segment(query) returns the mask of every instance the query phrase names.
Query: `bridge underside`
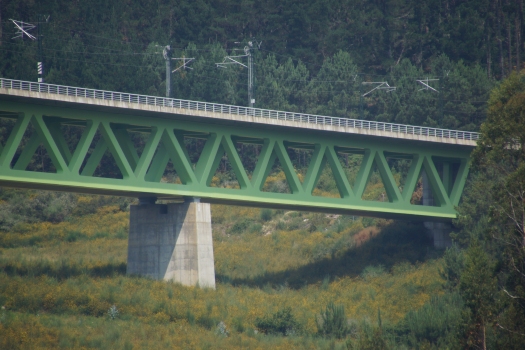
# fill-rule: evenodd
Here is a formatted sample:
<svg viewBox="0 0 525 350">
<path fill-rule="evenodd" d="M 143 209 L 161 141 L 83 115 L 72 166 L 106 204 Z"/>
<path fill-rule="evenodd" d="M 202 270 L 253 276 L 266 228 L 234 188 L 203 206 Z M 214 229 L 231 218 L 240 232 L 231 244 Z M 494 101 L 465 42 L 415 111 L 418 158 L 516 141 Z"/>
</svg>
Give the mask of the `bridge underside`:
<svg viewBox="0 0 525 350">
<path fill-rule="evenodd" d="M 459 201 L 468 171 L 471 147 L 318 131 L 243 123 L 204 123 L 202 119 L 190 120 L 186 117 L 162 114 L 143 116 L 108 107 L 97 110 L 81 109 L 82 105 L 67 104 L 45 105 L 29 100 L 24 101 L 8 100 L 0 103 L 0 127 L 3 131 L 0 140 L 0 185 L 15 187 L 178 200 L 182 202 L 184 197 L 201 197 L 203 202 L 327 212 L 393 218 L 448 220 L 456 217 L 455 207 Z M 427 175 L 433 198 L 433 206 L 415 205 L 414 192 L 420 186 L 423 171 Z M 319 184 L 328 176 L 336 183 L 336 189 L 331 192 L 319 190 Z M 370 188 L 380 183 L 382 187 L 378 196 L 369 198 Z M 232 175 L 226 179 L 220 179 L 225 172 Z M 297 164 L 302 154 L 305 162 Z M 298 170 L 300 165 L 305 171 Z"/>
</svg>

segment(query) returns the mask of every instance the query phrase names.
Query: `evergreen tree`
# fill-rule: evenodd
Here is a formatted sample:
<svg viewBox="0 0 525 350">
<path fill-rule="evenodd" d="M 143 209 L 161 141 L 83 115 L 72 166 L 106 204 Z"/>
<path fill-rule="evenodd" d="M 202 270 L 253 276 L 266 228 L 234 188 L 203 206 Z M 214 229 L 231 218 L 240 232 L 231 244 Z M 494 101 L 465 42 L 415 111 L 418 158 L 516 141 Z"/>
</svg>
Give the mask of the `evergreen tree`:
<svg viewBox="0 0 525 350">
<path fill-rule="evenodd" d="M 487 182 L 488 188 L 492 195 L 489 232 L 492 242 L 500 247 L 500 256 L 501 264 L 499 276 L 503 310 L 497 322 L 498 330 L 505 334 L 502 340 L 513 338 L 512 348 L 525 347 L 525 329 L 523 321 L 525 317 L 525 161 L 525 72 L 513 74 L 499 85 L 492 93 L 489 102 L 487 121 L 481 127 L 482 136 L 474 153 L 475 166 L 485 174 L 489 168 L 501 176 L 493 177 L 491 182 Z"/>
</svg>

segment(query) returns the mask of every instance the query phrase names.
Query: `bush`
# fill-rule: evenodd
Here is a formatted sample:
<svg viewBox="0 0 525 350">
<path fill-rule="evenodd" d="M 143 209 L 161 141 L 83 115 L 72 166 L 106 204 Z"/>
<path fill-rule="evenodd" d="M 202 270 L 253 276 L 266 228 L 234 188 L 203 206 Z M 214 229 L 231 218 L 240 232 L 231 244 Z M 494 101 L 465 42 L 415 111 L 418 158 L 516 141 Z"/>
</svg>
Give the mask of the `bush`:
<svg viewBox="0 0 525 350">
<path fill-rule="evenodd" d="M 360 333 L 356 340 L 348 340 L 346 344 L 348 349 L 373 350 L 386 350 L 391 348 L 386 341 L 385 336 L 380 327 L 373 328 L 369 327 L 365 327 Z"/>
<path fill-rule="evenodd" d="M 215 326 L 218 324 L 218 320 L 214 318 L 209 315 L 203 315 L 197 319 L 197 324 L 209 330 L 210 330 Z"/>
<path fill-rule="evenodd" d="M 243 233 L 247 231 L 251 224 L 251 220 L 247 218 L 242 218 L 234 223 L 230 230 L 231 233 L 234 234 L 238 234 Z"/>
<path fill-rule="evenodd" d="M 286 224 L 282 221 L 278 221 L 278 223 L 277 223 L 275 228 L 278 230 L 285 230 L 286 228 Z"/>
<path fill-rule="evenodd" d="M 463 302 L 459 294 L 455 293 L 450 293 L 440 296 L 433 296 L 429 302 L 419 309 L 409 311 L 399 326 L 405 334 L 409 335 L 409 338 L 415 339 L 417 343 L 425 341 L 438 345 L 449 337 L 449 341 L 453 338 L 457 329 L 462 321 Z"/>
<path fill-rule="evenodd" d="M 384 274 L 385 270 L 384 266 L 380 264 L 381 265 L 374 266 L 370 265 L 370 266 L 365 267 L 360 276 L 366 280 L 372 278 L 378 277 Z"/>
<path fill-rule="evenodd" d="M 334 337 L 338 339 L 342 339 L 350 332 L 350 328 L 347 321 L 343 305 L 336 306 L 332 301 L 326 307 L 326 309 L 320 313 L 316 320 L 316 324 L 318 329 L 318 334 L 325 337 Z"/>
<path fill-rule="evenodd" d="M 297 322 L 292 314 L 290 306 L 285 308 L 270 316 L 268 315 L 262 318 L 257 318 L 255 321 L 255 325 L 262 333 L 266 334 L 270 334 L 286 336 L 299 334 L 302 329 L 301 325 Z"/>
<path fill-rule="evenodd" d="M 260 211 L 260 219 L 265 222 L 269 221 L 272 219 L 273 215 L 273 211 L 270 209 L 265 208 Z"/>
</svg>

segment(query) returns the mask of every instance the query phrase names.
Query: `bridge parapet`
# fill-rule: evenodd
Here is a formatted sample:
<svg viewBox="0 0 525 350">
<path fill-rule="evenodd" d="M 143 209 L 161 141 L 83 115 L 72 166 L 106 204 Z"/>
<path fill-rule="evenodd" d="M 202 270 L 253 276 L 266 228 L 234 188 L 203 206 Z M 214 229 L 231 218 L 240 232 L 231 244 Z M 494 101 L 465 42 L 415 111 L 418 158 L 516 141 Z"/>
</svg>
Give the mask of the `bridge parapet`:
<svg viewBox="0 0 525 350">
<path fill-rule="evenodd" d="M 159 112 L 245 122 L 270 124 L 283 126 L 307 128 L 338 132 L 363 134 L 373 136 L 410 139 L 414 140 L 475 146 L 480 134 L 475 132 L 444 129 L 344 118 L 308 114 L 212 103 L 127 93 L 67 86 L 7 79 L 0 78 L 0 94 L 73 103 Z"/>
</svg>

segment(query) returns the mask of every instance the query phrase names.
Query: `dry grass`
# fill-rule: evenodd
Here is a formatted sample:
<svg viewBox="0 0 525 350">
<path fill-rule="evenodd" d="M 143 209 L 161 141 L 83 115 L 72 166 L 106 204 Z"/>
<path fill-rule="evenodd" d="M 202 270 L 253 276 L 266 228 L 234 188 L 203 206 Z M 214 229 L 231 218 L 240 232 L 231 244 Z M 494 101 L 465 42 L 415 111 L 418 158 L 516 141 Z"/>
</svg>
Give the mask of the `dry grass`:
<svg viewBox="0 0 525 350">
<path fill-rule="evenodd" d="M 353 252 L 374 250 L 374 241 L 382 235 L 376 227 L 364 228 L 362 221 L 349 217 L 297 212 L 273 212 L 271 218 L 262 220 L 260 209 L 213 205 L 212 209 L 216 273 L 221 279 L 215 291 L 185 287 L 167 282 L 125 276 L 127 245 L 128 214 L 113 207 L 103 207 L 95 214 L 81 217 L 76 221 L 56 224 L 42 223 L 23 226 L 18 232 L 7 233 L 3 238 L 3 243 L 12 242 L 14 248 L 0 248 L 0 302 L 6 309 L 0 317 L 0 348 L 184 348 L 215 349 L 230 348 L 313 349 L 334 347 L 327 340 L 312 337 L 316 332 L 316 316 L 329 302 L 344 305 L 348 317 L 359 322 L 367 321 L 374 323 L 380 308 L 384 323 L 396 324 L 409 310 L 422 306 L 431 296 L 442 292 L 438 260 L 432 260 L 402 269 L 385 270 L 378 275 L 360 274 L 358 267 L 351 271 L 341 266 L 328 278 L 331 270 Z M 296 320 L 304 326 L 305 337 L 278 337 L 255 334 L 255 319 L 276 312 L 285 307 L 291 307 Z M 218 321 L 225 323 L 230 335 L 226 337 L 215 334 Z M 250 232 L 236 231 L 239 218 L 248 220 Z M 116 305 L 120 316 L 113 321 L 106 315 L 111 305 Z M 294 275 L 308 277 L 302 285 L 296 283 L 288 285 Z M 31 246 L 28 236 L 38 243 Z"/>
</svg>

